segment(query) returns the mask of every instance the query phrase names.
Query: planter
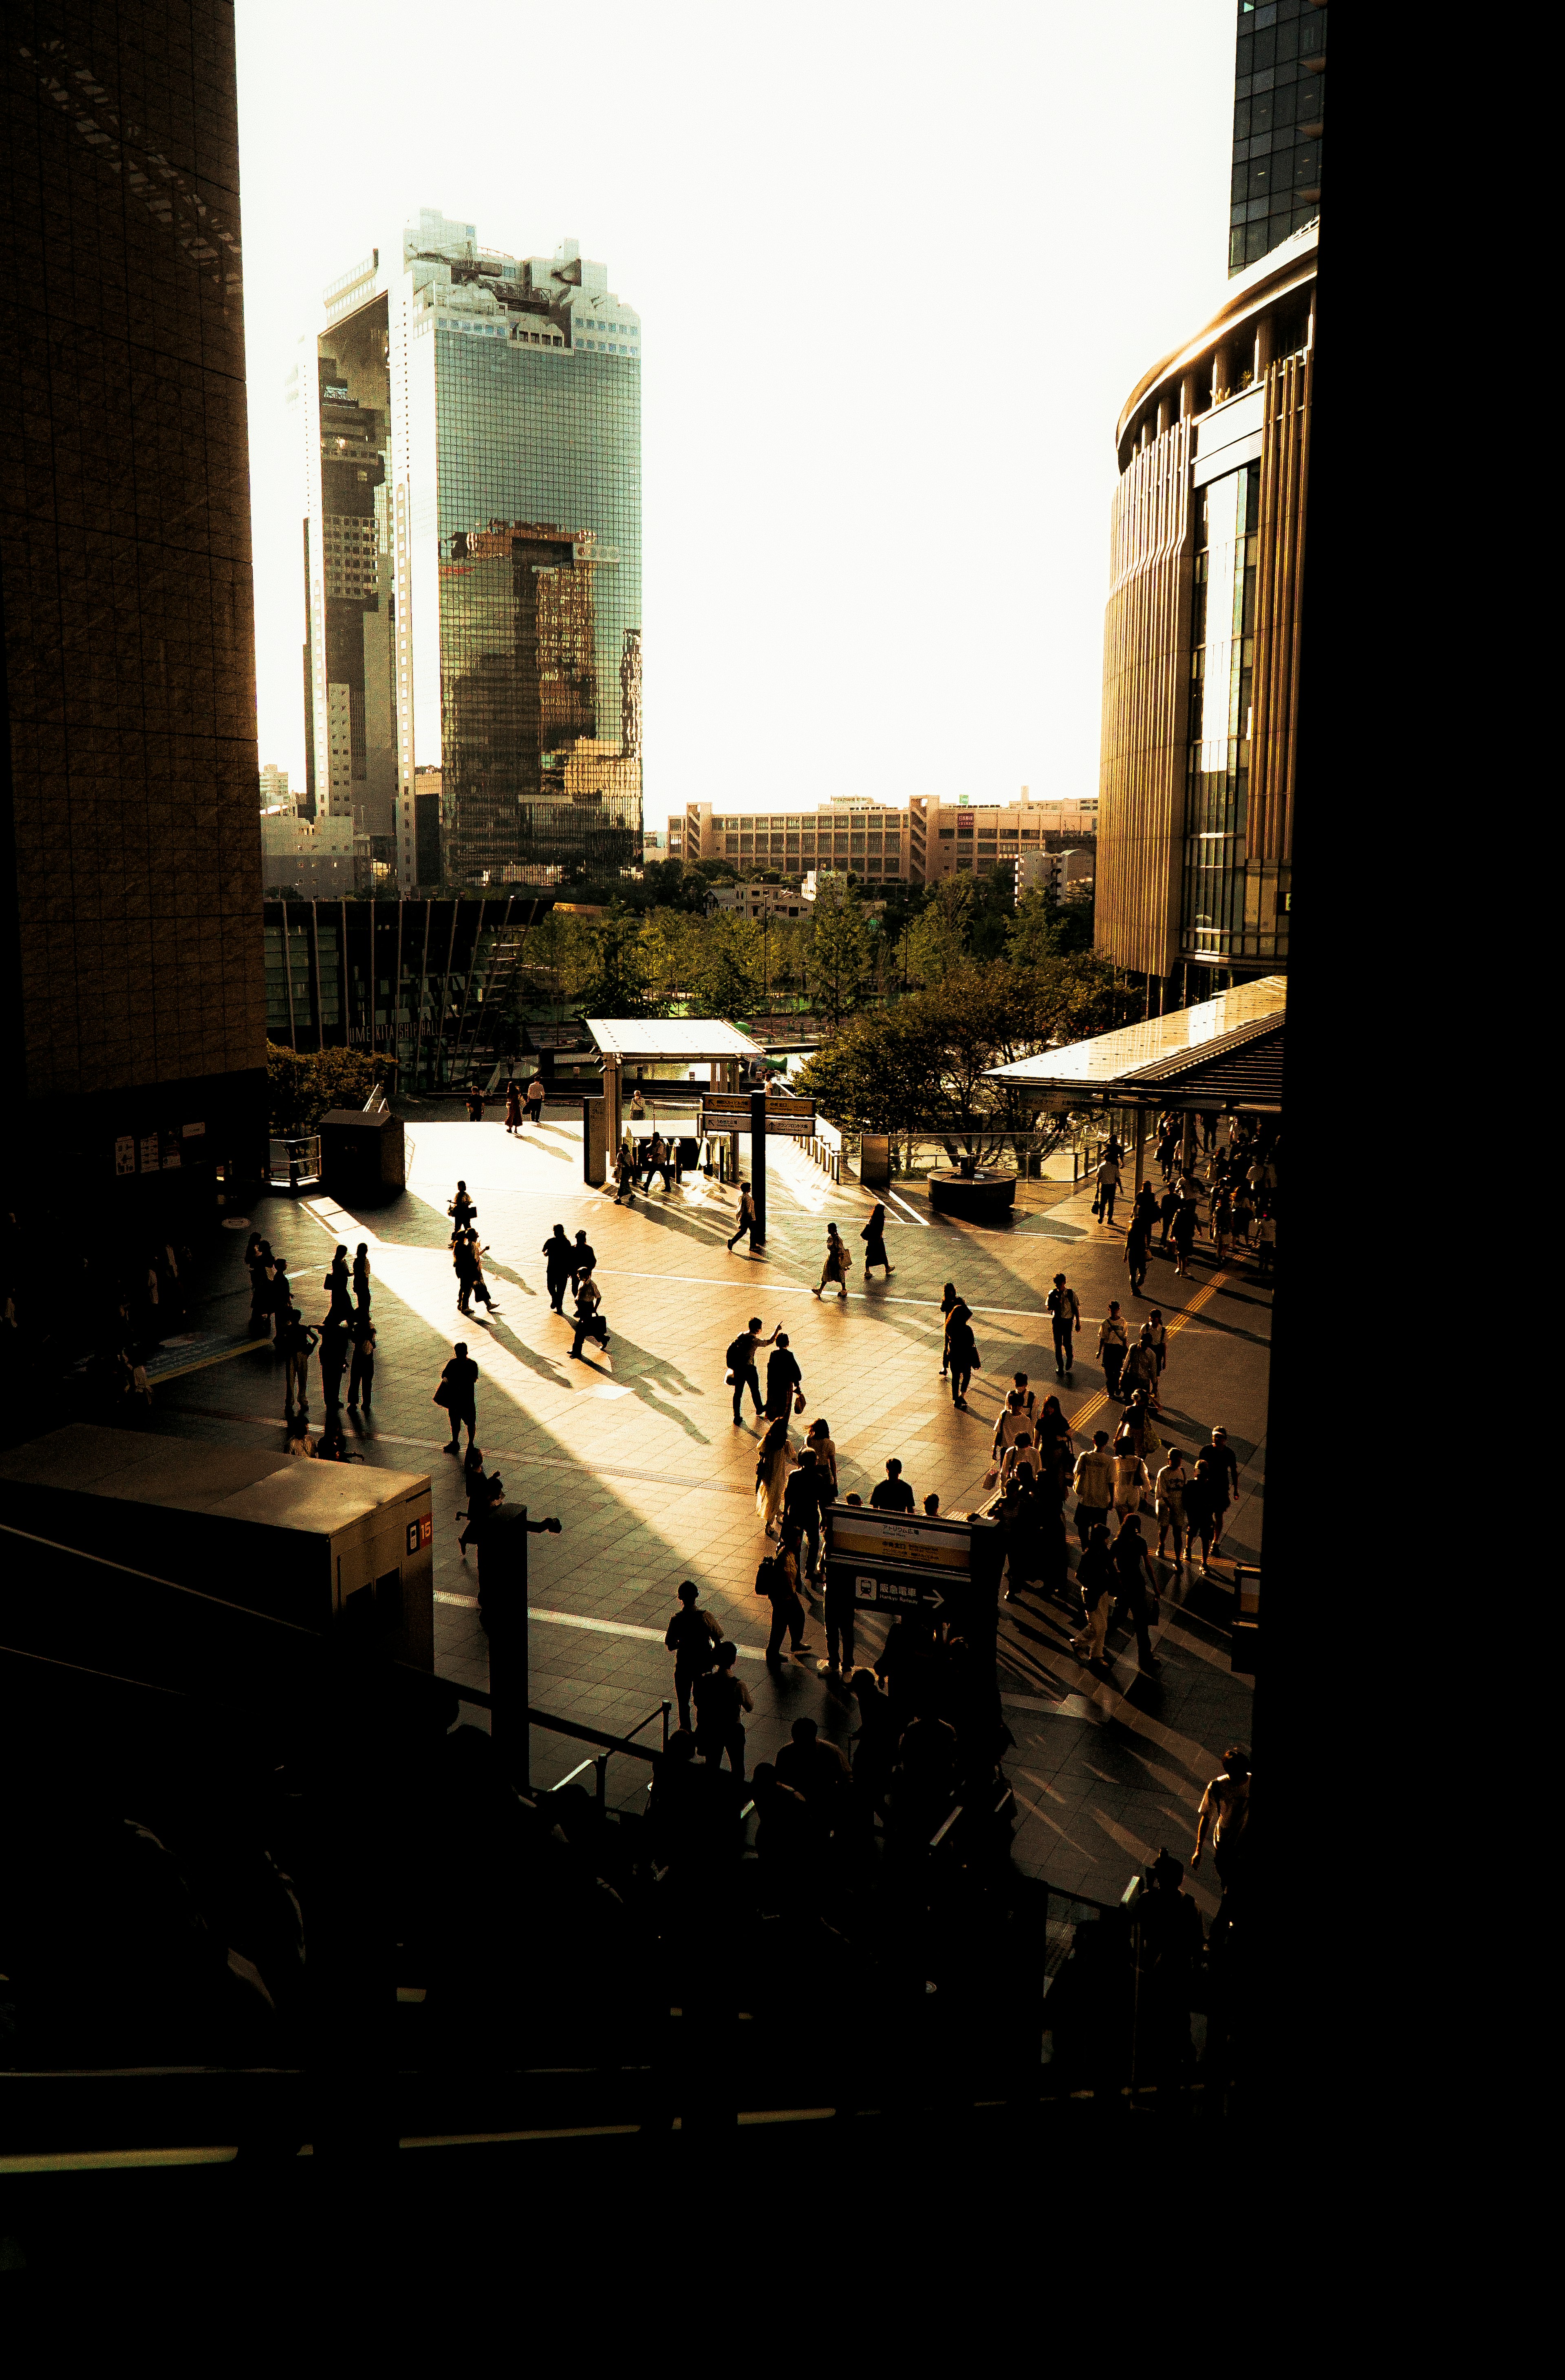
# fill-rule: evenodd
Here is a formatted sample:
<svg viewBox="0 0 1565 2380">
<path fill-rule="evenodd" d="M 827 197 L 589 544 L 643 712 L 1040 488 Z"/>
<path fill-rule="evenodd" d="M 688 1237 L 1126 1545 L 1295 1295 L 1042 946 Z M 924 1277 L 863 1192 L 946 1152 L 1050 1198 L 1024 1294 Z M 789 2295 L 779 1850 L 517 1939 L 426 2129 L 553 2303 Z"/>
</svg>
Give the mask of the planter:
<svg viewBox="0 0 1565 2380">
<path fill-rule="evenodd" d="M 976 1223 L 996 1225 L 1010 1221 L 1015 1197 L 1016 1175 L 1013 1172 L 977 1167 L 970 1173 L 952 1168 L 935 1169 L 927 1178 L 930 1205 L 938 1211 Z"/>
</svg>

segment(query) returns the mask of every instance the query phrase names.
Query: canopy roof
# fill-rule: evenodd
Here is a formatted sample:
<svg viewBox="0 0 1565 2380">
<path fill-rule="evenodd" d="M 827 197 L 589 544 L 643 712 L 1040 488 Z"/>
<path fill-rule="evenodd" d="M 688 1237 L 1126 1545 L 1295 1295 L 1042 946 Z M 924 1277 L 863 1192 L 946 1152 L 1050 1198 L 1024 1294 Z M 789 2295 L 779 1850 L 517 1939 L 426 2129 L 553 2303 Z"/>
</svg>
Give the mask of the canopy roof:
<svg viewBox="0 0 1565 2380">
<path fill-rule="evenodd" d="M 1078 1094 L 1084 1104 L 1098 1099 L 1121 1104 L 1271 1108 L 1280 1104 L 1286 978 L 1273 976 L 1249 982 L 1189 1008 L 1083 1040 L 989 1071 L 989 1078 L 1025 1089 Z"/>
<path fill-rule="evenodd" d="M 606 1056 L 659 1062 L 712 1062 L 766 1057 L 763 1047 L 723 1019 L 587 1019 L 587 1028 L 598 1049 Z"/>
</svg>

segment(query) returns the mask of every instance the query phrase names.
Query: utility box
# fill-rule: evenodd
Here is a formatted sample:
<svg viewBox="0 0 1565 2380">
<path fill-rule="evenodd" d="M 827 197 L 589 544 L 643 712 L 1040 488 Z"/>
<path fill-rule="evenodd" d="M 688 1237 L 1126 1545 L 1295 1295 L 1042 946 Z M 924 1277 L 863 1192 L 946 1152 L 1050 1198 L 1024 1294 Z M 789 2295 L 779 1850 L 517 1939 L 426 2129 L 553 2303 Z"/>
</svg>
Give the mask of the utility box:
<svg viewBox="0 0 1565 2380">
<path fill-rule="evenodd" d="M 363 1111 L 335 1110 L 322 1117 L 319 1126 L 320 1169 L 323 1185 L 335 1197 L 350 1205 L 369 1206 L 381 1203 L 405 1189 L 406 1178 L 405 1126 L 378 1091 Z"/>
<path fill-rule="evenodd" d="M 387 1653 L 427 1670 L 433 1670 L 431 1492 L 428 1475 L 332 1463 L 75 1423 L 0 1455 L 0 1515 L 10 1526 L 248 1609 L 322 1633 L 344 1621 L 371 1621 Z"/>
<path fill-rule="evenodd" d="M 602 1187 L 607 1177 L 608 1162 L 607 1142 L 609 1101 L 601 1095 L 583 1097 L 583 1179 L 590 1186 Z"/>
</svg>

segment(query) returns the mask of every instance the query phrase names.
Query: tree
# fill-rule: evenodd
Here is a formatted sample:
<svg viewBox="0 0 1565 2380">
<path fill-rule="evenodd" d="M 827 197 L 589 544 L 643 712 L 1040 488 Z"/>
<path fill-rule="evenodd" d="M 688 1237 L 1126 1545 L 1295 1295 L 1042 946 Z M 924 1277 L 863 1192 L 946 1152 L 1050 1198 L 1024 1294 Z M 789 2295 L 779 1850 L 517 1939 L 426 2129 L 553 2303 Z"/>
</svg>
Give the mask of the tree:
<svg viewBox="0 0 1565 2380">
<path fill-rule="evenodd" d="M 266 1058 L 272 1130 L 282 1133 L 309 1129 L 332 1108 L 362 1108 L 375 1084 L 394 1085 L 397 1061 L 390 1055 L 335 1046 L 316 1051 L 301 1051 L 268 1041 Z"/>
<path fill-rule="evenodd" d="M 917 918 L 905 930 L 903 954 L 909 984 L 932 988 L 967 960 L 966 917 L 972 903 L 969 879 L 955 879 L 940 883 Z"/>
<path fill-rule="evenodd" d="M 1090 950 L 1092 938 L 1092 914 L 1090 903 L 1060 904 L 1048 887 L 1034 886 L 1025 892 L 1006 927 L 1005 955 L 1018 965 L 1036 967 L 1047 962 Z"/>
<path fill-rule="evenodd" d="M 829 879 L 819 886 L 811 922 L 808 965 L 816 994 L 837 1028 L 843 1014 L 855 1004 L 867 966 L 868 938 L 862 905 L 852 891 Z"/>
<path fill-rule="evenodd" d="M 763 962 L 759 925 L 730 912 L 721 912 L 706 921 L 693 950 L 693 966 L 688 987 L 691 1002 L 698 1014 L 715 1016 L 742 1016 L 755 1013 L 761 994 Z"/>
<path fill-rule="evenodd" d="M 585 1014 L 608 1018 L 638 1016 L 648 1013 L 649 990 L 648 958 L 642 943 L 641 920 L 617 901 L 607 917 L 590 929 L 591 956 L 588 978 L 580 993 Z"/>
</svg>

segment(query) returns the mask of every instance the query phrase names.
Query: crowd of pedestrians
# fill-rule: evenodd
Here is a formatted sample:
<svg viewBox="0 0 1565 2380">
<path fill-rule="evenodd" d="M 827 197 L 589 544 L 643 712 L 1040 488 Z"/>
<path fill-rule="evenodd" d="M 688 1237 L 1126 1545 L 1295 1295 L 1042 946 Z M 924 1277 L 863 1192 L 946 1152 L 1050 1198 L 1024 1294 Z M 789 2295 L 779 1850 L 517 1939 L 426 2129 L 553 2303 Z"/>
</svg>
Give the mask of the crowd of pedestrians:
<svg viewBox="0 0 1565 2380">
<path fill-rule="evenodd" d="M 362 1459 L 347 1445 L 344 1423 L 343 1380 L 347 1378 L 346 1410 L 368 1414 L 373 1402 L 377 1336 L 371 1315 L 372 1285 L 368 1244 L 360 1241 L 351 1260 L 346 1244 L 338 1244 L 321 1284 L 327 1306 L 318 1321 L 309 1322 L 297 1300 L 302 1288 L 267 1240 L 252 1231 L 246 1245 L 243 1259 L 250 1282 L 249 1334 L 269 1341 L 284 1369 L 285 1451 L 293 1455 L 342 1462 Z M 309 1408 L 309 1380 L 312 1357 L 320 1367 L 321 1423 L 318 1431 L 312 1424 Z"/>
<path fill-rule="evenodd" d="M 1205 1242 L 1218 1268 L 1236 1261 L 1241 1251 L 1253 1259 L 1257 1274 L 1275 1274 L 1280 1187 L 1280 1140 L 1275 1130 L 1256 1130 L 1251 1118 L 1221 1119 L 1215 1113 L 1189 1117 L 1171 1111 L 1159 1119 L 1154 1149 L 1163 1185 L 1161 1192 L 1144 1181 L 1126 1217 L 1124 1256 L 1132 1300 L 1141 1298 L 1153 1257 L 1172 1257 L 1175 1277 L 1189 1279 L 1196 1240 Z M 1094 1214 L 1112 1228 L 1116 1203 L 1123 1194 L 1122 1150 L 1116 1138 L 1108 1140 L 1095 1177 Z"/>
</svg>

